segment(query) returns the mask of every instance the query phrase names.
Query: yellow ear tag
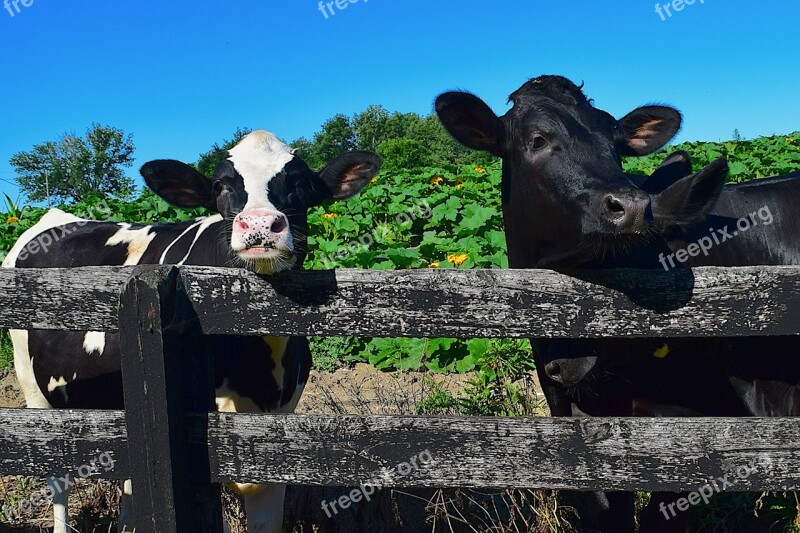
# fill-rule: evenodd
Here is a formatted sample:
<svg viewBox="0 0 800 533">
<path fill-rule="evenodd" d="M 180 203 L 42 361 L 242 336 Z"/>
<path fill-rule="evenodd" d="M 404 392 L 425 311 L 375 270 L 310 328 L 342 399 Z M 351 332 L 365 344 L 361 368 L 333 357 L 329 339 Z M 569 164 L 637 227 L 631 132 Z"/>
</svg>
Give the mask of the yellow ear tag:
<svg viewBox="0 0 800 533">
<path fill-rule="evenodd" d="M 660 359 L 666 358 L 670 351 L 669 345 L 668 344 L 664 344 L 663 346 L 657 349 L 653 352 L 653 356 Z"/>
</svg>

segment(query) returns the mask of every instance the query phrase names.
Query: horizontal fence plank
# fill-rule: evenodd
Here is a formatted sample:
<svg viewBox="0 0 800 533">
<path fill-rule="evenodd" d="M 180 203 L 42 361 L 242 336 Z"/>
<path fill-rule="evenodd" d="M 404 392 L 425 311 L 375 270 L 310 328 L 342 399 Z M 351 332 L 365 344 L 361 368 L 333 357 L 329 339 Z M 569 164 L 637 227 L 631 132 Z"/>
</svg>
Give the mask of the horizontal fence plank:
<svg viewBox="0 0 800 533">
<path fill-rule="evenodd" d="M 182 266 L 181 270 L 205 332 L 213 334 L 274 335 L 352 335 L 382 337 L 632 337 L 763 336 L 800 334 L 800 267 L 699 268 L 692 271 L 574 271 L 569 275 L 543 270 L 532 270 L 298 271 L 265 278 L 242 270 Z M 8 310 L 0 315 L 0 328 L 116 331 L 119 291 L 134 269 L 130 267 L 88 267 L 69 269 L 0 269 L 0 308 Z"/>
<path fill-rule="evenodd" d="M 126 425 L 124 411 L 91 411 L 44 409 L 0 409 L 0 473 L 4 475 L 22 475 L 33 476 L 62 475 L 66 473 L 77 474 L 81 466 L 88 465 L 95 461 L 101 472 L 96 477 L 115 479 L 126 479 L 129 475 Z M 113 464 L 109 465 L 108 457 Z"/>
<path fill-rule="evenodd" d="M 117 331 L 118 317 L 119 293 L 135 267 L 80 267 L 76 268 L 32 269 L 0 269 L 0 309 L 4 310 L 0 315 L 0 328 L 64 330 L 73 331 Z"/>
<path fill-rule="evenodd" d="M 352 270 L 291 272 L 267 278 L 243 271 L 192 267 L 181 270 L 205 333 L 256 335 L 350 335 L 376 337 L 557 337 L 672 337 L 797 335 L 800 331 L 800 267 L 699 268 L 692 271 L 577 271 L 567 275 L 545 270 L 437 270 L 373 271 Z"/>
<path fill-rule="evenodd" d="M 356 486 L 388 478 L 387 486 L 412 487 L 536 488 L 638 490 L 696 490 L 710 480 L 727 476 L 729 481 L 737 481 L 726 490 L 750 491 L 800 489 L 800 419 L 698 419 L 506 418 L 307 416 L 268 416 L 213 413 L 209 417 L 212 469 L 216 474 L 214 481 L 278 482 L 292 484 Z M 757 460 L 756 469 L 743 478 L 737 472 Z M 413 457 L 422 467 L 405 472 Z"/>
<path fill-rule="evenodd" d="M 732 491 L 800 490 L 800 418 L 510 418 L 460 417 L 259 415 L 214 413 L 194 415 L 190 438 L 199 439 L 204 422 L 210 426 L 208 442 L 213 482 L 274 482 L 303 485 L 355 486 L 378 481 L 393 487 L 554 488 L 584 490 L 696 490 L 713 479 L 727 477 Z M 89 411 L 0 409 L 0 474 L 39 476 L 72 472 L 107 453 L 113 460 L 113 468 L 103 468 L 97 477 L 121 479 L 129 476 L 124 412 L 116 411 Z M 755 470 L 743 479 L 737 473 L 755 460 Z M 413 457 L 418 466 L 403 476 Z"/>
</svg>

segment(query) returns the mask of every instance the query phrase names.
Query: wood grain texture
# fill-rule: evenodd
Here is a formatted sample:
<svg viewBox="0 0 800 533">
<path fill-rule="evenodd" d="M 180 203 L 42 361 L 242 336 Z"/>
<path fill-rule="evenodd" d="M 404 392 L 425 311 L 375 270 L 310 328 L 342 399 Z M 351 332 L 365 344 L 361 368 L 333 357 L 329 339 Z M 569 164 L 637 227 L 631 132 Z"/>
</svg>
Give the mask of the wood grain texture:
<svg viewBox="0 0 800 533">
<path fill-rule="evenodd" d="M 727 491 L 800 490 L 800 419 L 770 418 L 650 418 L 624 419 L 586 418 L 384 417 L 227 414 L 191 415 L 191 428 L 210 426 L 208 441 L 212 482 L 278 482 L 294 484 L 353 486 L 371 481 L 386 468 L 396 472 L 396 467 L 428 449 L 433 462 L 405 476 L 394 475 L 389 487 L 476 487 L 481 488 L 532 487 L 586 490 L 695 490 L 713 479 L 727 475 L 734 483 Z M 128 476 L 124 413 L 116 411 L 89 411 L 0 409 L 0 473 L 11 475 L 43 475 L 76 471 L 79 466 L 107 451 L 115 459 L 114 468 L 98 477 L 123 478 Z M 737 479 L 737 470 L 757 458 L 762 464 L 746 479 Z"/>
<path fill-rule="evenodd" d="M 65 330 L 72 331 L 117 331 L 119 293 L 132 272 L 133 267 L 82 267 L 67 269 L 0 269 L 0 309 L 4 310 L 0 315 L 0 328 Z"/>
<path fill-rule="evenodd" d="M 181 270 L 205 332 L 259 335 L 348 335 L 382 337 L 553 337 L 557 338 L 628 337 L 741 336 L 794 335 L 800 333 L 800 267 L 703 268 L 692 271 L 574 271 L 569 276 L 546 270 L 469 270 L 362 271 L 356 270 L 293 272 L 267 278 L 243 271 L 192 267 Z"/>
<path fill-rule="evenodd" d="M 129 477 L 127 437 L 124 411 L 97 411 L 13 409 L 0 409 L 0 472 L 4 475 L 23 475 L 44 477 L 50 475 L 76 474 L 79 467 L 97 459 L 102 453 L 108 453 L 114 462 L 112 468 L 104 469 L 99 478 L 122 479 Z"/>
<path fill-rule="evenodd" d="M 178 292 L 176 267 L 143 266 L 138 268 L 121 293 L 119 314 L 121 355 L 130 468 L 133 487 L 133 504 L 137 528 L 165 533 L 187 531 L 222 533 L 220 486 L 209 482 L 208 456 L 203 445 L 198 452 L 191 444 L 187 409 L 213 410 L 212 389 L 208 357 L 200 362 L 207 370 L 199 385 L 186 378 L 199 376 L 189 370 L 193 353 L 189 348 L 202 336 L 195 319 L 190 315 L 191 305 Z M 207 480 L 204 484 L 191 481 L 196 470 Z"/>
<path fill-rule="evenodd" d="M 738 491 L 800 489 L 800 419 L 699 419 L 505 418 L 309 416 L 262 416 L 215 413 L 210 415 L 212 467 L 218 481 L 240 480 L 298 484 L 354 486 L 381 477 L 382 469 L 397 472 L 396 467 L 428 449 L 432 463 L 403 477 L 395 474 L 390 486 L 407 487 L 525 487 L 588 490 L 694 490 L 716 477 L 736 478 L 737 470 L 757 458 L 764 466 L 726 489 Z"/>
<path fill-rule="evenodd" d="M 384 337 L 641 337 L 794 335 L 800 333 L 800 267 L 699 268 L 692 271 L 573 271 L 569 275 L 543 270 L 300 271 L 265 278 L 241 270 L 204 267 L 182 267 L 181 271 L 206 332 L 263 335 L 354 335 Z M 0 269 L 0 308 L 10 310 L 0 315 L 0 328 L 89 330 L 116 331 L 118 294 L 133 269 L 129 267 L 93 267 L 70 269 Z"/>
<path fill-rule="evenodd" d="M 770 418 L 660 418 L 656 419 L 554 418 L 365 417 L 351 416 L 259 415 L 215 413 L 192 415 L 191 427 L 202 427 L 206 421 L 211 429 L 208 439 L 212 480 L 224 482 L 283 482 L 293 484 L 354 486 L 371 480 L 385 468 L 396 471 L 398 465 L 428 449 L 434 462 L 405 476 L 394 475 L 389 487 L 532 487 L 586 490 L 695 490 L 715 478 L 729 476 L 733 491 L 800 490 L 800 419 Z M 114 468 L 98 477 L 123 478 L 128 476 L 124 413 L 115 411 L 88 411 L 0 409 L 0 470 L 3 474 L 43 476 L 62 472 L 75 472 L 79 466 L 107 451 L 114 459 Z M 737 470 L 755 459 L 762 462 L 747 479 L 737 479 Z"/>
</svg>

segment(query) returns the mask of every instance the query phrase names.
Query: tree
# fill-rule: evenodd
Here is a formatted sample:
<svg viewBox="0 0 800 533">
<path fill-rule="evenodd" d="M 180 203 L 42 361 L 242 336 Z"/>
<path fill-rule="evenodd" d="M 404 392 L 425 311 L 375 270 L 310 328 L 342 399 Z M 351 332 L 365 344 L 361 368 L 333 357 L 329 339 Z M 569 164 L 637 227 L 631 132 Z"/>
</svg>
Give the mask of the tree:
<svg viewBox="0 0 800 533">
<path fill-rule="evenodd" d="M 428 151 L 423 143 L 416 139 L 401 138 L 384 141 L 378 148 L 377 153 L 383 160 L 383 168 L 386 170 L 394 170 L 409 169 L 417 167 L 431 165 L 428 156 Z"/>
<path fill-rule="evenodd" d="M 290 147 L 295 151 L 296 155 L 303 159 L 309 165 L 310 158 L 313 157 L 314 143 L 306 138 L 305 137 L 301 137 L 290 143 Z"/>
<path fill-rule="evenodd" d="M 424 144 L 428 150 L 428 155 L 432 165 L 439 166 L 446 164 L 465 164 L 485 162 L 487 158 L 457 142 L 445 129 L 435 114 L 431 114 L 411 124 L 405 137 L 418 140 Z"/>
<path fill-rule="evenodd" d="M 321 131 L 315 134 L 306 163 L 313 169 L 321 169 L 330 161 L 344 153 L 356 149 L 355 133 L 349 118 L 341 114 L 337 114 L 323 124 Z"/>
<path fill-rule="evenodd" d="M 391 139 L 410 138 L 410 133 L 413 129 L 415 125 L 421 121 L 423 117 L 415 113 L 403 113 L 395 112 L 388 118 L 386 125 L 386 138 Z"/>
<path fill-rule="evenodd" d="M 221 145 L 216 142 L 209 151 L 200 155 L 198 161 L 194 166 L 200 173 L 208 177 L 212 177 L 217 165 L 227 157 L 227 151 L 240 142 L 243 137 L 252 132 L 250 128 L 240 128 L 236 129 L 231 139 L 222 141 Z"/>
<path fill-rule="evenodd" d="M 343 115 L 337 115 L 326 122 L 312 140 L 302 137 L 290 144 L 311 168 L 322 168 L 328 161 L 344 152 L 355 149 L 377 152 L 384 158 L 383 168 L 395 170 L 427 165 L 432 166 L 476 164 L 485 167 L 498 159 L 491 154 L 470 150 L 454 140 L 441 124 L 437 116 L 433 113 L 423 117 L 415 113 L 389 112 L 380 105 L 372 105 L 349 119 Z"/>
<path fill-rule="evenodd" d="M 351 122 L 355 135 L 356 144 L 358 149 L 368 151 L 376 151 L 379 145 L 387 139 L 387 123 L 390 117 L 389 113 L 386 109 L 379 105 L 370 105 L 366 110 L 361 113 L 354 116 Z"/>
<path fill-rule="evenodd" d="M 109 196 L 127 198 L 135 191 L 134 180 L 125 176 L 123 168 L 132 166 L 134 147 L 131 134 L 126 136 L 122 130 L 94 123 L 87 131 L 85 138 L 66 133 L 58 139 L 34 146 L 31 151 L 15 153 L 10 160 L 18 175 L 15 179 L 28 199 L 35 202 L 46 201 L 81 201 L 92 195 Z"/>
</svg>

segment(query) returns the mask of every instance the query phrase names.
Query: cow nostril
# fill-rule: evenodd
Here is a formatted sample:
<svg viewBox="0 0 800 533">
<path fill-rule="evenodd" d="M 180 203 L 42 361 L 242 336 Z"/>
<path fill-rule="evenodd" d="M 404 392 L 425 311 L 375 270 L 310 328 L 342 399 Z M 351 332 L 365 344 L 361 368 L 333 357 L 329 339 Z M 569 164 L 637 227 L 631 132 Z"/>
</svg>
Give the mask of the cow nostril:
<svg viewBox="0 0 800 533">
<path fill-rule="evenodd" d="M 615 215 L 625 215 L 625 207 L 621 201 L 613 196 L 610 195 L 606 197 L 606 207 L 609 212 Z"/>
<path fill-rule="evenodd" d="M 550 378 L 556 380 L 556 381 L 560 380 L 562 370 L 560 364 L 556 362 L 550 362 L 545 367 L 545 371 Z"/>
<path fill-rule="evenodd" d="M 246 231 L 250 229 L 250 225 L 246 222 L 240 219 L 237 222 L 238 228 L 243 231 Z"/>
<path fill-rule="evenodd" d="M 270 229 L 273 234 L 279 234 L 283 232 L 287 229 L 288 225 L 287 221 L 285 217 L 278 217 L 273 222 Z"/>
</svg>

